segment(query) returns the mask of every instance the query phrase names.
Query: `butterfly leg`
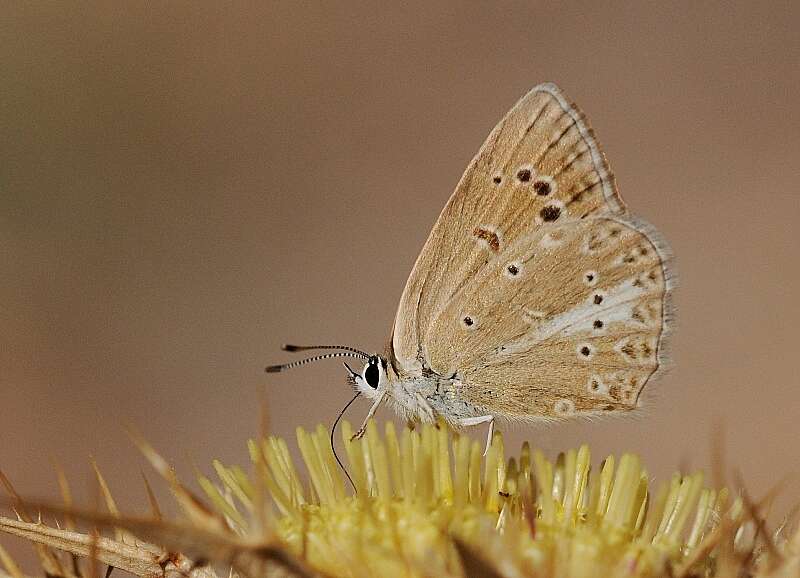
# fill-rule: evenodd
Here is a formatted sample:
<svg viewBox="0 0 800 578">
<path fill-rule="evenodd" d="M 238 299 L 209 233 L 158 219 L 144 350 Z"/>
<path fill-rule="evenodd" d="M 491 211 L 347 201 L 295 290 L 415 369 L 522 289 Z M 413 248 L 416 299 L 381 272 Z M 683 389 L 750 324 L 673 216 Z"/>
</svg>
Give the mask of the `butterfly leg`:
<svg viewBox="0 0 800 578">
<path fill-rule="evenodd" d="M 367 424 L 374 415 L 379 406 L 383 400 L 385 393 L 375 401 L 369 410 L 367 415 L 358 431 L 351 437 L 351 441 L 355 439 L 361 439 L 366 431 Z"/>
<path fill-rule="evenodd" d="M 433 409 L 423 395 L 417 392 L 415 398 L 417 403 L 416 412 L 421 421 L 431 423 L 436 423 L 436 418 Z"/>
<path fill-rule="evenodd" d="M 484 415 L 486 416 L 481 416 L 461 419 L 459 424 L 464 427 L 479 425 L 483 423 L 489 422 L 487 439 L 483 456 L 486 456 L 491 445 L 494 429 L 494 416 L 490 415 Z"/>
</svg>

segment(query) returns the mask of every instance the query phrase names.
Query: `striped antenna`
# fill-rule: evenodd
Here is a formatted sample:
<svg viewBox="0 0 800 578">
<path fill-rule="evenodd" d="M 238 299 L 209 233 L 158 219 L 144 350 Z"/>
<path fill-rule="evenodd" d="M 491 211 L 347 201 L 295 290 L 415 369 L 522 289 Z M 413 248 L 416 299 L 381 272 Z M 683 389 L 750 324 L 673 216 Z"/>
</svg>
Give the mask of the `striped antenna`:
<svg viewBox="0 0 800 578">
<path fill-rule="evenodd" d="M 327 350 L 332 349 L 352 352 L 357 354 L 366 359 L 370 358 L 369 354 L 355 348 L 347 346 L 335 345 L 314 345 L 306 346 L 287 344 L 282 345 L 282 350 L 289 352 L 296 352 L 312 350 Z"/>
<path fill-rule="evenodd" d="M 347 351 L 340 351 L 316 356 L 281 365 L 275 365 L 267 366 L 264 370 L 268 373 L 274 373 L 284 371 L 316 361 L 341 357 L 352 357 L 362 359 L 364 358 L 369 359 L 369 355 L 365 355 L 360 352 L 356 353 Z"/>
</svg>

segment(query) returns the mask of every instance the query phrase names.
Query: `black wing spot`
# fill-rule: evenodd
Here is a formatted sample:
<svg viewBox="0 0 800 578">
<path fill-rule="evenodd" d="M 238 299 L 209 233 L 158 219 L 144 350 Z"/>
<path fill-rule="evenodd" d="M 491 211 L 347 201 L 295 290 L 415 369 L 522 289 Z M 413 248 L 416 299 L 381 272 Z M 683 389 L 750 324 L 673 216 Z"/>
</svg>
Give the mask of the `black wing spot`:
<svg viewBox="0 0 800 578">
<path fill-rule="evenodd" d="M 538 195 L 542 196 L 546 196 L 550 194 L 551 190 L 551 185 L 547 181 L 541 180 L 536 180 L 533 185 L 534 190 Z"/>
<path fill-rule="evenodd" d="M 543 221 L 547 222 L 551 222 L 556 220 L 561 216 L 561 210 L 558 206 L 548 205 L 541 209 L 540 214 Z"/>
</svg>

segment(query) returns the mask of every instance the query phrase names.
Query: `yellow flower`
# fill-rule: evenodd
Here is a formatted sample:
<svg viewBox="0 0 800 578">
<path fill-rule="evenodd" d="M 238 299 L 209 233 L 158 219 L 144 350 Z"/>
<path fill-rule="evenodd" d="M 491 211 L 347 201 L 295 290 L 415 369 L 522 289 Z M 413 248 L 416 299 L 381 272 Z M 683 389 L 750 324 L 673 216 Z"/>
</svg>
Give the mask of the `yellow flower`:
<svg viewBox="0 0 800 578">
<path fill-rule="evenodd" d="M 352 493 L 331 449 L 329 433 L 322 425 L 312 432 L 297 428 L 298 445 L 308 476 L 298 473 L 285 440 L 274 437 L 248 443 L 255 474 L 214 462 L 217 479 L 198 478 L 211 506 L 181 483 L 167 462 L 141 439 L 139 447 L 170 487 L 185 518 L 181 521 L 165 521 L 148 484 L 152 517 L 122 517 L 98 468 L 94 467 L 109 514 L 74 509 L 65 477 L 59 476 L 66 507 L 38 504 L 40 510 L 62 517 L 68 527 L 48 526 L 36 520 L 1 472 L 0 481 L 10 492 L 19 518 L 0 517 L 0 530 L 34 542 L 47 575 L 60 578 L 91 578 L 97 575 L 94 563 L 81 567 L 68 555 L 88 557 L 143 578 L 179 578 L 354 577 L 549 577 L 732 577 L 780 578 L 800 575 L 800 530 L 791 535 L 785 524 L 776 534 L 769 534 L 759 508 L 745 493 L 733 500 L 726 491 L 705 487 L 703 474 L 675 475 L 654 489 L 637 455 L 608 456 L 595 470 L 587 446 L 560 454 L 553 463 L 524 443 L 517 458 L 505 459 L 502 434 L 496 432 L 484 459 L 481 445 L 440 425 L 398 431 L 388 422 L 382 435 L 371 421 L 363 439 L 351 441 L 352 427 L 344 421 L 342 429 L 347 466 L 355 489 Z M 0 548 L 0 578 L 26 578 L 5 550 Z M 80 520 L 106 530 L 112 536 L 76 530 L 71 521 Z"/>
<path fill-rule="evenodd" d="M 639 458 L 631 454 L 606 458 L 598 470 L 593 470 L 588 446 L 562 453 L 554 464 L 524 443 L 518 458 L 505 459 L 502 434 L 496 432 L 484 460 L 481 445 L 440 425 L 397 432 L 393 423 L 387 422 L 382 436 L 372 420 L 363 439 L 350 441 L 352 427 L 344 421 L 342 431 L 349 470 L 356 492 L 353 496 L 331 450 L 328 431 L 321 425 L 312 433 L 298 427 L 297 440 L 311 484 L 303 484 L 284 440 L 273 437 L 249 444 L 251 459 L 263 471 L 263 480 L 279 512 L 274 529 L 293 554 L 329 576 L 474 576 L 464 564 L 483 564 L 504 576 L 658 576 L 669 570 L 713 571 L 713 556 L 694 557 L 729 519 L 731 526 L 741 518 L 743 502 L 729 500 L 728 491 L 705 488 L 703 474 L 676 475 L 653 491 Z M 220 486 L 205 478 L 200 481 L 210 498 L 240 535 L 249 535 L 256 490 L 242 470 L 215 464 Z"/>
</svg>

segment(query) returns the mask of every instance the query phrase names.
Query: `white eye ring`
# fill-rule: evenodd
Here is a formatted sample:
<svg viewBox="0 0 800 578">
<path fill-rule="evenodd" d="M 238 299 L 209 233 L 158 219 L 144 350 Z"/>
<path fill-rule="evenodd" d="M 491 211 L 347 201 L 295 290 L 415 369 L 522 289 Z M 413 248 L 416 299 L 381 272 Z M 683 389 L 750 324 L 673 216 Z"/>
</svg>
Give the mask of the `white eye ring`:
<svg viewBox="0 0 800 578">
<path fill-rule="evenodd" d="M 375 357 L 370 359 L 370 360 L 364 367 L 362 375 L 362 378 L 367 385 L 374 390 L 378 388 L 383 380 L 383 368 L 380 358 Z"/>
</svg>

